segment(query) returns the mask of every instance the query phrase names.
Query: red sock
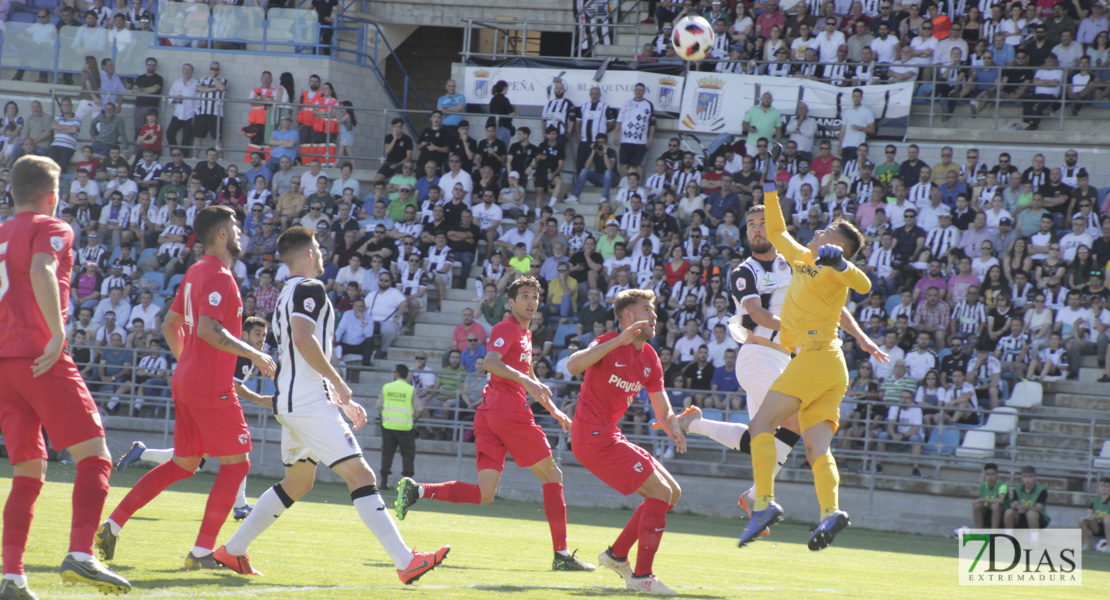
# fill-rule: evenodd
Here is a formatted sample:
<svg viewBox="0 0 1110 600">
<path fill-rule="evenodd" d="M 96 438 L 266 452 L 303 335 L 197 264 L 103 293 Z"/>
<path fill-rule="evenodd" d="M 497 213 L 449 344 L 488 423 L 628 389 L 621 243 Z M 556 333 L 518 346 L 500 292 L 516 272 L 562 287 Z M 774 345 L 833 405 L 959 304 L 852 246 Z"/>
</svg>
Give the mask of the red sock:
<svg viewBox="0 0 1110 600">
<path fill-rule="evenodd" d="M 12 488 L 4 507 L 2 543 L 3 567 L 4 574 L 24 574 L 23 560 L 34 512 L 34 505 L 43 485 L 43 480 L 22 476 L 15 476 L 12 480 Z"/>
<path fill-rule="evenodd" d="M 69 552 L 93 553 L 94 536 L 99 525 L 105 503 L 109 490 L 112 464 L 109 459 L 99 456 L 92 456 L 79 461 L 73 489 L 71 536 Z"/>
<path fill-rule="evenodd" d="M 455 481 L 433 484 L 423 484 L 424 491 L 422 498 L 431 499 L 453 503 L 460 503 L 481 504 L 481 490 L 478 485 Z"/>
<path fill-rule="evenodd" d="M 232 509 L 240 486 L 250 470 L 250 462 L 247 460 L 240 463 L 228 465 L 221 464 L 216 478 L 209 495 L 199 534 L 195 545 L 201 548 L 214 549 L 217 537 L 222 526 Z"/>
<path fill-rule="evenodd" d="M 567 513 L 562 483 L 547 483 L 542 486 L 545 514 L 550 528 L 554 551 L 567 551 Z"/>
<path fill-rule="evenodd" d="M 141 478 L 110 515 L 110 519 L 121 527 L 125 525 L 132 515 L 143 507 L 163 491 L 175 482 L 191 477 L 194 474 L 177 465 L 174 461 L 170 460 L 154 468 Z"/>
<path fill-rule="evenodd" d="M 611 547 L 611 551 L 614 556 L 622 559 L 627 558 L 632 545 L 636 542 L 639 536 L 639 525 L 644 505 L 642 502 L 636 509 L 623 530 Z"/>
<path fill-rule="evenodd" d="M 638 544 L 637 560 L 634 572 L 635 576 L 643 576 L 651 574 L 654 557 L 659 547 L 662 535 L 666 525 L 666 516 L 671 506 L 666 502 L 656 499 L 647 499 L 642 503 L 643 511 L 640 521 L 640 532 Z"/>
</svg>

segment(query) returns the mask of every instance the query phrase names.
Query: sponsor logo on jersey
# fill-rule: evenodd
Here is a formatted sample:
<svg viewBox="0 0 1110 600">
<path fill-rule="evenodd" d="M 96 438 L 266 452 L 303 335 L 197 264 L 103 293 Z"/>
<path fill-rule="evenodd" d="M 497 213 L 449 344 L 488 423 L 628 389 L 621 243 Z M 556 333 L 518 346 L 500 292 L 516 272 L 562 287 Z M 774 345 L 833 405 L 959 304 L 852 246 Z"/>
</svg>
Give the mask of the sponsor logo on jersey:
<svg viewBox="0 0 1110 600">
<path fill-rule="evenodd" d="M 345 439 L 348 446 L 352 449 L 357 449 L 357 444 L 353 435 L 349 432 L 345 434 Z"/>
<path fill-rule="evenodd" d="M 645 378 L 649 376 L 651 371 L 650 367 L 645 367 L 643 370 L 643 374 Z"/>
<path fill-rule="evenodd" d="M 208 298 L 210 305 L 215 306 L 219 306 L 222 300 L 222 297 L 220 293 L 215 291 L 210 294 Z"/>
<path fill-rule="evenodd" d="M 498 348 L 503 347 L 505 343 L 503 338 L 499 338 L 494 342 L 493 347 Z"/>
<path fill-rule="evenodd" d="M 51 236 L 50 240 L 50 244 L 53 249 L 57 252 L 63 251 L 64 243 L 62 237 L 58 236 Z"/>
<path fill-rule="evenodd" d="M 633 470 L 637 472 L 637 473 L 641 473 L 645 470 L 644 469 L 642 462 L 638 462 L 633 466 Z"/>
<path fill-rule="evenodd" d="M 747 286 L 746 280 L 742 277 L 737 277 L 735 280 L 735 286 L 738 291 L 744 291 Z"/>
<path fill-rule="evenodd" d="M 611 375 L 607 383 L 615 385 L 615 387 L 631 394 L 636 394 L 643 388 L 643 384 L 639 382 L 631 382 L 623 380 L 616 375 Z"/>
<path fill-rule="evenodd" d="M 313 298 L 305 298 L 303 302 L 303 307 L 306 312 L 312 312 L 316 306 L 315 302 Z"/>
<path fill-rule="evenodd" d="M 238 440 L 241 445 L 247 445 L 247 444 L 249 440 L 249 436 L 248 432 L 243 434 L 239 434 L 238 436 Z"/>
</svg>

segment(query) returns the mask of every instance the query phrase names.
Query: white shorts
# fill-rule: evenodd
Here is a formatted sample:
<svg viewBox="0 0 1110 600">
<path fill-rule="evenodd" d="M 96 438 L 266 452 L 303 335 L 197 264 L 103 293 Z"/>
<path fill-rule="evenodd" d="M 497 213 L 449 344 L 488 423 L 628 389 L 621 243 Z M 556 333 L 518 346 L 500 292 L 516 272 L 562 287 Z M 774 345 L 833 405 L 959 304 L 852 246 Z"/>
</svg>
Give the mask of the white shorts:
<svg viewBox="0 0 1110 600">
<path fill-rule="evenodd" d="M 282 426 L 281 449 L 282 462 L 286 466 L 291 466 L 301 461 L 308 461 L 316 464 L 321 462 L 330 467 L 350 459 L 359 458 L 364 454 L 352 432 L 336 406 L 329 404 L 318 404 L 303 408 L 292 413 L 278 414 L 276 418 Z"/>
<path fill-rule="evenodd" d="M 786 368 L 791 359 L 790 355 L 756 344 L 743 344 L 738 352 L 735 365 L 737 380 L 746 393 L 747 401 L 747 409 L 750 417 L 754 418 L 766 395 L 770 388 Z"/>
</svg>

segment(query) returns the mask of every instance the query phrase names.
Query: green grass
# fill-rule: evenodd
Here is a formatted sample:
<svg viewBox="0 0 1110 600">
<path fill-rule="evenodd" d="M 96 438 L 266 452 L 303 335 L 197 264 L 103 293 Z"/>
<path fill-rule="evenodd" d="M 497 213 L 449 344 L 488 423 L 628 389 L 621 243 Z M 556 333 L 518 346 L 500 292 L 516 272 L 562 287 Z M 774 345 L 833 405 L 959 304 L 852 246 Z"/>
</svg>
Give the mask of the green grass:
<svg viewBox="0 0 1110 600">
<path fill-rule="evenodd" d="M 445 564 L 413 586 L 401 586 L 387 557 L 357 517 L 344 485 L 320 484 L 251 546 L 252 561 L 266 576 L 250 579 L 230 572 L 184 571 L 183 559 L 194 543 L 212 475 L 202 474 L 174 486 L 133 518 L 121 536 L 112 568 L 133 582 L 132 596 L 164 598 L 384 599 L 391 598 L 468 599 L 552 599 L 626 595 L 618 576 L 604 569 L 595 573 L 552 573 L 550 540 L 541 504 L 499 501 L 490 506 L 461 506 L 423 500 L 400 526 L 408 544 L 427 551 L 449 542 L 453 549 Z M 876 599 L 1065 599 L 1102 597 L 1110 584 L 1110 554 L 1084 553 L 1083 587 L 962 587 L 956 584 L 956 541 L 949 539 L 849 528 L 838 537 L 836 546 L 818 553 L 807 551 L 808 525 L 788 523 L 775 527 L 771 538 L 737 550 L 735 540 L 744 523 L 678 513 L 669 515 L 668 528 L 655 562 L 655 573 L 686 598 L 766 599 L 815 598 Z M 63 586 L 55 571 L 67 547 L 73 467 L 54 464 L 38 502 L 26 563 L 31 586 L 42 598 L 88 598 L 97 595 L 89 588 Z M 569 507 L 569 544 L 590 562 L 617 536 L 630 511 Z M 145 470 L 131 469 L 115 475 L 106 515 Z M 253 499 L 274 481 L 257 476 L 249 481 L 249 495 Z M 0 494 L 10 490 L 10 467 L 0 468 Z M 230 519 L 219 536 L 225 542 L 238 525 Z"/>
</svg>

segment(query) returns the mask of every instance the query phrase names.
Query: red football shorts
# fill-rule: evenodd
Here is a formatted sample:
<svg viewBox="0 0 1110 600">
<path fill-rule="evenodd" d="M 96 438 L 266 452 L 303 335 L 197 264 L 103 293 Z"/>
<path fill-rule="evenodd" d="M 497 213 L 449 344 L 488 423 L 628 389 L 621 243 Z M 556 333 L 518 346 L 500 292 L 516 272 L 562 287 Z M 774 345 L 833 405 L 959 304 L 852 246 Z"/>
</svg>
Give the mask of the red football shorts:
<svg viewBox="0 0 1110 600">
<path fill-rule="evenodd" d="M 600 431 L 596 437 L 592 431 L 572 437 L 572 449 L 575 457 L 581 464 L 602 481 L 625 496 L 635 493 L 657 469 L 657 463 L 650 453 L 638 446 L 631 443 L 619 431 L 611 432 Z"/>
<path fill-rule="evenodd" d="M 45 459 L 48 455 L 42 433 L 44 427 L 54 449 L 63 449 L 88 440 L 105 435 L 98 409 L 71 357 L 63 354 L 48 373 L 36 378 L 32 377 L 31 368 L 35 358 L 0 358 L 0 426 L 11 464 L 17 464 L 34 459 Z"/>
<path fill-rule="evenodd" d="M 506 456 L 509 452 L 519 467 L 529 467 L 550 456 L 551 450 L 546 435 L 530 413 L 519 414 L 496 410 L 478 410 L 474 423 L 477 471 L 492 469 L 503 473 Z"/>
<path fill-rule="evenodd" d="M 198 408 L 179 401 L 175 401 L 176 418 L 174 432 L 174 455 L 181 457 L 193 457 L 207 454 L 212 457 L 229 456 L 251 452 L 251 437 L 241 407 L 237 404 L 214 408 Z"/>
</svg>

